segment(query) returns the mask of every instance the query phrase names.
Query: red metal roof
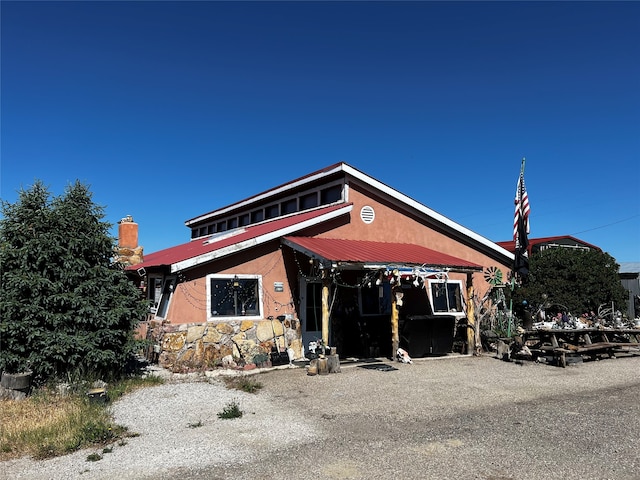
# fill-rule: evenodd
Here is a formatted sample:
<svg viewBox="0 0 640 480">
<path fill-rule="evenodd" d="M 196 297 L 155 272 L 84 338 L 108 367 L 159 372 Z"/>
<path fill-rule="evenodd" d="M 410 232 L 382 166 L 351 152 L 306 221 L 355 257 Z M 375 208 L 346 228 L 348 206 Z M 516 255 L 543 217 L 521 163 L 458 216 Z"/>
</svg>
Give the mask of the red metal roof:
<svg viewBox="0 0 640 480">
<path fill-rule="evenodd" d="M 585 246 L 598 251 L 602 250 L 598 247 L 588 243 L 571 236 L 566 235 L 564 236 L 557 236 L 537 238 L 528 238 L 529 244 L 528 250 L 531 252 L 532 247 L 536 245 L 550 243 L 554 243 L 563 240 L 568 240 L 577 244 Z M 496 243 L 505 249 L 513 253 L 515 252 L 515 241 L 502 241 Z"/>
<path fill-rule="evenodd" d="M 325 221 L 319 217 L 336 212 L 339 216 L 339 210 L 344 209 L 346 214 L 352 208 L 352 203 L 343 203 L 274 220 L 221 233 L 216 241 L 216 235 L 205 237 L 149 254 L 145 254 L 143 263 L 126 267 L 127 270 L 137 270 L 143 267 L 147 268 L 152 267 L 167 266 L 205 255 L 210 255 L 215 252 L 250 240 L 269 235 L 275 235 L 278 231 L 285 230 L 283 234 L 292 233 L 291 228 L 299 225 L 301 230 L 310 223 L 315 224 Z M 258 243 L 253 241 L 252 246 Z"/>
<path fill-rule="evenodd" d="M 323 259 L 333 262 L 365 263 L 374 264 L 406 264 L 482 270 L 480 265 L 418 245 L 369 241 L 288 236 L 284 238 L 285 242 L 293 248 L 303 251 L 310 252 Z"/>
</svg>

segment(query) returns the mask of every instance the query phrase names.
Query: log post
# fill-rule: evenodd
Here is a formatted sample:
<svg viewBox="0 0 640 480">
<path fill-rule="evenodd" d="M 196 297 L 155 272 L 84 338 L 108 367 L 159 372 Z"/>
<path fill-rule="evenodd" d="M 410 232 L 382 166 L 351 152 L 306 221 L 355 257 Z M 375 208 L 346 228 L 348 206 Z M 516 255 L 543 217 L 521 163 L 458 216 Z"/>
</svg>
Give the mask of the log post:
<svg viewBox="0 0 640 480">
<path fill-rule="evenodd" d="M 322 340 L 324 345 L 327 346 L 329 345 L 329 293 L 330 279 L 328 273 L 325 268 L 322 272 Z"/>
<path fill-rule="evenodd" d="M 467 353 L 476 353 L 476 329 L 479 336 L 479 326 L 476 325 L 475 319 L 474 302 L 473 298 L 474 294 L 473 279 L 473 273 L 469 272 L 467 275 L 467 319 L 468 323 L 467 334 Z"/>
<path fill-rule="evenodd" d="M 391 310 L 391 335 L 392 347 L 391 358 L 397 360 L 397 356 L 396 353 L 399 347 L 399 314 L 398 307 L 402 304 L 398 305 L 398 293 L 401 293 L 400 280 L 400 276 L 395 274 L 395 270 L 394 273 L 395 283 L 391 290 L 391 297 L 392 301 Z"/>
<path fill-rule="evenodd" d="M 341 373 L 339 357 L 337 354 L 331 354 L 326 357 L 327 363 L 327 367 L 328 373 Z"/>
</svg>

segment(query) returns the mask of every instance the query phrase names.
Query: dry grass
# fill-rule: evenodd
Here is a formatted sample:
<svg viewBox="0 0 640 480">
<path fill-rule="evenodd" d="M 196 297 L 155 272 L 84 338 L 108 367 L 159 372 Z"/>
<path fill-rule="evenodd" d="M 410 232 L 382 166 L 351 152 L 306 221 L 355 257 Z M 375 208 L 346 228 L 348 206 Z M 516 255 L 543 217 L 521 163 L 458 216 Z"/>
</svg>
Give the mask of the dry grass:
<svg viewBox="0 0 640 480">
<path fill-rule="evenodd" d="M 239 376 L 237 377 L 223 377 L 224 382 L 227 388 L 239 390 L 243 391 L 247 393 L 257 393 L 263 386 L 263 384 L 252 378 L 243 376 Z"/>
<path fill-rule="evenodd" d="M 114 424 L 105 406 L 92 402 L 83 394 L 59 395 L 47 390 L 42 390 L 22 401 L 0 400 L 0 461 L 27 455 L 40 459 L 71 453 L 81 448 L 98 445 L 104 445 L 131 435 L 124 428 Z M 156 377 L 149 380 L 141 379 L 133 381 L 129 380 L 114 386 L 115 398 L 141 387 L 162 383 Z"/>
</svg>

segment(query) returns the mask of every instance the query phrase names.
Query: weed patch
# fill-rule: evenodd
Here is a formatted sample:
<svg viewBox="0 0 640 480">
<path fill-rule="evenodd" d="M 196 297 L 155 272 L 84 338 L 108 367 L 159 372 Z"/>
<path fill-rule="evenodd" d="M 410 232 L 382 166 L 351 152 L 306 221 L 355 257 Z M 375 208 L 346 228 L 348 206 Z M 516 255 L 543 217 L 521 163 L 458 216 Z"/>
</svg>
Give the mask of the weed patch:
<svg viewBox="0 0 640 480">
<path fill-rule="evenodd" d="M 224 379 L 225 385 L 229 388 L 238 390 L 243 391 L 247 393 L 257 393 L 264 386 L 259 382 L 253 379 L 243 376 L 238 377 L 225 377 Z"/>
<path fill-rule="evenodd" d="M 218 418 L 223 419 L 232 419 L 242 417 L 243 413 L 237 401 L 233 400 L 224 407 L 222 411 L 217 414 Z"/>
<path fill-rule="evenodd" d="M 103 458 L 100 454 L 96 453 L 91 453 L 93 454 L 89 454 L 86 458 L 86 461 L 90 461 L 93 462 L 101 460 Z"/>
</svg>

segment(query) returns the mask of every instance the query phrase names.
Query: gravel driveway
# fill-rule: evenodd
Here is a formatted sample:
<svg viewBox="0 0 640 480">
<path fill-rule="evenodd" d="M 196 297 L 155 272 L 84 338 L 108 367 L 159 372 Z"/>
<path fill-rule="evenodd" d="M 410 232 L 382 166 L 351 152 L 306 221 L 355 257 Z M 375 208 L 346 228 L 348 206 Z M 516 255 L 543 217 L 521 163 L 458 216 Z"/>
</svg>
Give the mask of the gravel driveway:
<svg viewBox="0 0 640 480">
<path fill-rule="evenodd" d="M 111 407 L 117 422 L 140 434 L 123 446 L 117 445 L 99 461 L 87 462 L 87 455 L 102 450 L 85 450 L 63 457 L 42 461 L 23 459 L 2 462 L 0 479 L 225 479 L 351 479 L 355 480 L 440 479 L 640 479 L 640 357 L 610 359 L 562 368 L 532 363 L 520 365 L 485 356 L 417 360 L 411 365 L 385 362 L 398 370 L 384 371 L 343 364 L 341 373 L 309 377 L 302 368 L 272 370 L 254 377 L 265 386 L 255 395 L 225 388 L 218 376 L 201 381 L 175 376 L 165 385 L 143 389 L 121 399 Z M 244 413 L 241 419 L 223 420 L 216 416 L 230 401 L 237 401 Z"/>
</svg>

